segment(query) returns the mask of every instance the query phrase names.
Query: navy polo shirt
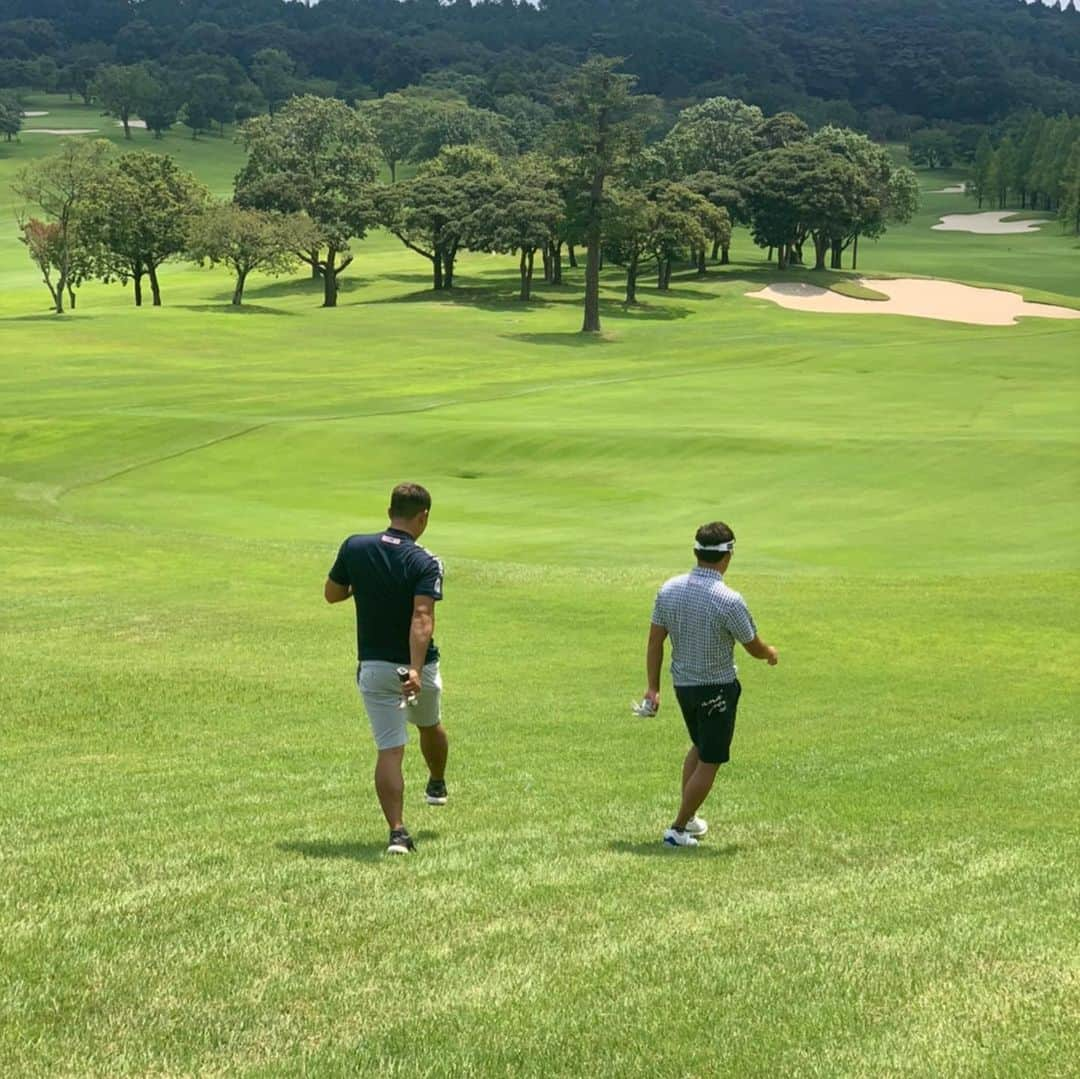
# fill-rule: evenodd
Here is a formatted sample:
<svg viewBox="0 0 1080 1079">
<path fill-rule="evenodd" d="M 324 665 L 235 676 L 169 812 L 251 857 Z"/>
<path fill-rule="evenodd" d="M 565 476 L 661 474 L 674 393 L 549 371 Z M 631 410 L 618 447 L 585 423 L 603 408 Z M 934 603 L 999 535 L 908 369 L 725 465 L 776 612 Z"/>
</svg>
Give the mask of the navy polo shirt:
<svg viewBox="0 0 1080 1079">
<path fill-rule="evenodd" d="M 441 562 L 422 547 L 406 531 L 390 528 L 379 534 L 350 536 L 341 546 L 328 578 L 338 584 L 352 587 L 357 621 L 358 654 L 359 660 L 385 661 L 407 666 L 411 661 L 409 640 L 414 596 L 429 596 L 437 601 L 442 599 L 443 569 Z M 440 656 L 433 639 L 429 646 L 425 663 L 436 662 Z"/>
</svg>

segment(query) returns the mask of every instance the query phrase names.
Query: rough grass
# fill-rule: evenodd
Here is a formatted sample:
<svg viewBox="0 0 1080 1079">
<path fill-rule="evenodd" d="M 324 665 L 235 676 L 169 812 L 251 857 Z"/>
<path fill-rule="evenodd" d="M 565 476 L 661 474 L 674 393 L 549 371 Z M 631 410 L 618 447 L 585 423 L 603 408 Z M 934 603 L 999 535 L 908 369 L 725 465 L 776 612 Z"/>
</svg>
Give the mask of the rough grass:
<svg viewBox="0 0 1080 1079">
<path fill-rule="evenodd" d="M 466 257 L 458 297 L 430 295 L 422 262 L 378 235 L 362 246 L 336 312 L 303 279 L 252 282 L 250 314 L 228 318 L 225 275 L 171 266 L 161 275 L 168 307 L 135 311 L 121 288 L 87 287 L 76 316 L 53 319 L 16 243 L 0 243 L 0 523 L 4 539 L 0 657 L 0 1070 L 9 1075 L 560 1075 L 1069 1076 L 1080 1053 L 1078 630 L 1076 325 L 1035 321 L 999 329 L 900 319 L 808 318 L 745 300 L 746 285 L 775 279 L 744 243 L 729 274 L 678 278 L 667 295 L 643 287 L 641 310 L 623 311 L 616 274 L 606 280 L 604 341 L 580 338 L 578 279 L 518 305 L 510 260 Z M 439 612 L 452 746 L 450 806 L 427 810 L 415 747 L 408 756 L 408 812 L 420 855 L 390 863 L 368 777 L 373 755 L 352 687 L 350 613 L 321 604 L 321 583 L 340 538 L 380 523 L 389 485 L 406 477 L 429 483 L 436 500 L 428 542 L 448 562 L 447 599 Z M 655 586 L 687 565 L 693 526 L 716 515 L 732 521 L 740 541 L 731 576 L 783 657 L 775 671 L 747 662 L 734 756 L 706 810 L 712 833 L 695 853 L 663 850 L 685 739 L 668 686 L 658 720 L 633 720 L 626 702 L 641 690 L 645 631 Z M 985 278 L 982 242 L 1032 243 L 1059 265 L 1032 278 L 1068 289 L 1062 237 L 969 238 L 913 229 L 866 250 L 868 269 Z M 1009 274 L 1042 265 L 1018 253 Z"/>
</svg>

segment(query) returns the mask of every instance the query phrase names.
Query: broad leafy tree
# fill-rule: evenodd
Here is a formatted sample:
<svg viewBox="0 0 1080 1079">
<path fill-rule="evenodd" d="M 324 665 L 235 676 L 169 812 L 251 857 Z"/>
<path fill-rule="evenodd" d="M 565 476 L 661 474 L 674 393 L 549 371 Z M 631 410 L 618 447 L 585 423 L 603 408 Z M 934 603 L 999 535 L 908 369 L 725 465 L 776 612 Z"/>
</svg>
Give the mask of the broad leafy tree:
<svg viewBox="0 0 1080 1079">
<path fill-rule="evenodd" d="M 391 183 L 396 182 L 398 165 L 411 159 L 419 137 L 420 108 L 415 100 L 401 93 L 390 93 L 381 98 L 359 103 L 358 108 L 369 119 L 377 146 L 391 174 Z"/>
<path fill-rule="evenodd" d="M 320 244 L 304 257 L 324 281 L 324 307 L 337 306 L 339 276 L 353 261 L 349 242 L 363 238 L 373 219 L 372 185 L 378 173 L 379 152 L 369 122 L 356 111 L 340 101 L 305 95 L 292 99 L 272 117 L 256 117 L 245 125 L 242 137 L 250 157 L 236 179 L 236 200 L 245 207 L 289 213 L 305 212 L 318 230 Z"/>
<path fill-rule="evenodd" d="M 932 168 L 947 168 L 952 165 L 956 155 L 956 146 L 953 138 L 945 129 L 933 128 L 926 128 L 914 133 L 910 138 L 909 147 L 912 162 L 916 165 Z"/>
<path fill-rule="evenodd" d="M 553 189 L 538 182 L 535 172 L 526 168 L 513 170 L 505 179 L 488 192 L 485 202 L 474 210 L 467 225 L 466 236 L 468 246 L 474 250 L 518 254 L 520 282 L 520 300 L 530 301 L 536 253 L 548 245 L 564 213 L 564 205 Z"/>
<path fill-rule="evenodd" d="M 223 264 L 231 270 L 236 280 L 231 305 L 242 305 L 245 286 L 249 275 L 256 271 L 272 275 L 287 274 L 301 262 L 298 252 L 307 250 L 319 241 L 314 228 L 305 214 L 284 215 L 262 211 L 245 209 L 234 204 L 215 204 L 194 218 L 188 231 L 188 254 L 197 262 L 207 261 L 212 265 Z"/>
<path fill-rule="evenodd" d="M 211 203 L 209 189 L 167 155 L 148 153 L 129 153 L 119 158 L 100 179 L 83 223 L 89 239 L 107 253 L 106 279 L 132 280 L 136 307 L 142 305 L 142 283 L 144 275 L 150 284 L 153 306 L 161 306 L 162 300 L 158 273 L 162 263 L 185 252 L 190 226 Z"/>
<path fill-rule="evenodd" d="M 16 96 L 10 93 L 0 93 L 0 132 L 9 143 L 21 131 L 23 110 L 21 104 Z"/>
<path fill-rule="evenodd" d="M 275 48 L 265 48 L 256 52 L 252 60 L 251 71 L 251 79 L 261 92 L 271 115 L 292 96 L 295 90 L 295 65 L 289 54 L 283 50 Z"/>
<path fill-rule="evenodd" d="M 759 147 L 757 132 L 764 119 L 760 108 L 732 98 L 716 97 L 682 110 L 673 128 L 664 139 L 664 147 L 671 157 L 680 177 L 703 171 L 722 172 L 728 171 Z"/>
<path fill-rule="evenodd" d="M 111 144 L 105 140 L 72 140 L 64 140 L 57 154 L 36 161 L 17 174 L 12 188 L 18 197 L 41 212 L 45 218 L 31 218 L 23 222 L 20 236 L 32 258 L 42 271 L 57 313 L 63 313 L 65 296 L 93 261 L 98 247 L 84 223 L 107 174 Z"/>
<path fill-rule="evenodd" d="M 119 120 L 123 126 L 125 138 L 131 139 L 130 118 L 137 114 L 140 104 L 151 94 L 150 78 L 145 68 L 139 64 L 126 65 L 104 65 L 98 71 L 91 88 L 92 97 L 101 104 L 105 112 Z"/>
</svg>

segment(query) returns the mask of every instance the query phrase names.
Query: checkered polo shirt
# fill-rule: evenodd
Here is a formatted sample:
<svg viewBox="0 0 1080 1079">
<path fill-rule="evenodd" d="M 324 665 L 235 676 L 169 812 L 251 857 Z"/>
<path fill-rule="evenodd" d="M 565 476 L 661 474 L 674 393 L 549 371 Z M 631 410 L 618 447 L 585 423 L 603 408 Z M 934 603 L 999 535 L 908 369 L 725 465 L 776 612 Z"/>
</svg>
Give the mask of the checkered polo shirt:
<svg viewBox="0 0 1080 1079">
<path fill-rule="evenodd" d="M 741 595 L 724 584 L 722 573 L 698 566 L 689 573 L 668 580 L 658 591 L 651 623 L 667 629 L 672 641 L 671 673 L 674 685 L 683 686 L 727 684 L 735 680 L 737 669 L 733 661 L 734 642 L 748 643 L 757 635 L 756 627 Z"/>
</svg>

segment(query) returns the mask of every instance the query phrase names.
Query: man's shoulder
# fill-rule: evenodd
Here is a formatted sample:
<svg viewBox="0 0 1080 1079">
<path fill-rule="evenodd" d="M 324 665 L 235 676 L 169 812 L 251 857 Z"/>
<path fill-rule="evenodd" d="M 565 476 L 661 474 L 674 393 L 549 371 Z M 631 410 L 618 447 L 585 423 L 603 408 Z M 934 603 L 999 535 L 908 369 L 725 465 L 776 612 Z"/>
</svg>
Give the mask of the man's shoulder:
<svg viewBox="0 0 1080 1079">
<path fill-rule="evenodd" d="M 719 582 L 714 590 L 714 594 L 721 603 L 726 605 L 745 606 L 745 602 L 742 594 L 723 582 Z"/>
<path fill-rule="evenodd" d="M 408 552 L 410 558 L 418 565 L 424 567 L 428 567 L 432 566 L 441 569 L 443 564 L 441 559 L 432 552 L 415 541 L 409 545 Z"/>
<path fill-rule="evenodd" d="M 347 551 L 353 551 L 360 550 L 371 546 L 379 541 L 382 533 L 359 533 L 350 535 L 343 541 L 342 548 Z"/>
<path fill-rule="evenodd" d="M 660 587 L 659 592 L 665 594 L 680 590 L 686 586 L 690 578 L 690 574 L 684 573 L 667 579 Z"/>
</svg>

